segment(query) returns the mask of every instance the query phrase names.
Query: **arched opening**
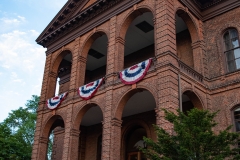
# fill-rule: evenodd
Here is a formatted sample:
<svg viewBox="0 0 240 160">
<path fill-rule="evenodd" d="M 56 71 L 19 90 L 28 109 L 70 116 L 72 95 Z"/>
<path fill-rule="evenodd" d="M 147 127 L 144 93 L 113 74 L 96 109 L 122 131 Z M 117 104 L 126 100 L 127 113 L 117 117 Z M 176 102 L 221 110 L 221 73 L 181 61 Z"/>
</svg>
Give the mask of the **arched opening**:
<svg viewBox="0 0 240 160">
<path fill-rule="evenodd" d="M 102 127 L 103 115 L 101 110 L 100 107 L 95 104 L 87 104 L 89 105 L 85 106 L 86 111 L 83 116 L 79 127 L 80 133 L 78 151 L 79 151 L 78 155 L 78 159 L 85 160 L 92 159 L 101 160 L 102 142 Z"/>
<path fill-rule="evenodd" d="M 187 114 L 187 112 L 194 108 L 203 109 L 203 108 L 202 104 L 200 100 L 194 92 L 190 91 L 185 91 L 182 95 L 182 111 Z"/>
<path fill-rule="evenodd" d="M 44 130 L 43 131 L 43 135 L 42 139 L 46 139 L 46 143 L 42 143 L 42 152 L 39 159 L 48 159 L 55 160 L 62 159 L 63 146 L 64 142 L 64 133 L 65 129 L 64 122 L 61 116 L 57 115 L 51 117 L 45 126 Z M 45 151 L 47 152 L 44 152 Z"/>
<path fill-rule="evenodd" d="M 124 96 L 120 102 L 121 106 L 120 105 L 117 112 L 120 112 L 120 114 L 122 121 L 122 128 L 123 130 L 121 143 L 122 141 L 121 158 L 123 160 L 128 159 L 133 160 L 131 159 L 138 158 L 135 160 L 144 160 L 144 157 L 135 145 L 143 145 L 143 136 L 144 136 L 151 138 L 155 138 L 149 133 L 154 130 L 152 124 L 156 124 L 155 112 L 156 104 L 155 100 L 153 96 L 148 90 L 144 89 L 134 89 L 129 92 Z"/>
<path fill-rule="evenodd" d="M 224 48 L 224 52 L 227 65 L 227 69 L 229 72 L 233 72 L 240 69 L 240 43 L 239 39 L 238 32 L 235 28 L 229 28 L 224 32 L 223 36 Z"/>
<path fill-rule="evenodd" d="M 139 125 L 134 125 L 136 126 L 131 127 L 126 135 L 125 134 L 124 141 L 126 146 L 125 149 L 125 159 L 128 160 L 147 160 L 147 159 L 144 155 L 144 154 L 140 152 L 139 147 L 145 148 L 146 146 L 146 145 L 143 140 L 143 137 L 147 137 L 147 135 L 146 131 L 143 127 Z"/>
<path fill-rule="evenodd" d="M 187 14 L 187 13 L 182 10 L 178 10 L 176 13 L 175 17 L 176 21 L 176 37 L 177 53 L 180 60 L 189 66 L 193 68 L 194 68 L 193 55 L 192 42 L 192 38 L 190 32 L 189 25 L 185 24 L 188 22 L 190 18 Z"/>
<path fill-rule="evenodd" d="M 90 39 L 92 42 L 92 43 L 89 50 L 88 50 L 86 67 L 84 84 L 94 81 L 103 77 L 106 75 L 106 71 L 107 55 L 107 49 L 108 39 L 106 34 L 101 32 L 97 32 L 99 33 L 95 33 Z"/>
<path fill-rule="evenodd" d="M 124 59 L 124 68 L 126 68 L 136 64 L 149 58 L 154 57 L 154 30 L 153 15 L 150 11 L 146 10 L 137 10 L 130 16 L 132 21 L 127 30 L 125 37 Z M 135 15 L 133 20 L 133 15 Z"/>
<path fill-rule="evenodd" d="M 72 55 L 70 51 L 68 50 L 64 51 L 62 52 L 64 53 L 60 53 L 64 56 L 63 57 L 59 65 L 57 73 L 56 87 L 55 92 L 55 96 L 56 96 L 69 90 L 70 80 L 71 73 L 72 59 Z"/>
</svg>

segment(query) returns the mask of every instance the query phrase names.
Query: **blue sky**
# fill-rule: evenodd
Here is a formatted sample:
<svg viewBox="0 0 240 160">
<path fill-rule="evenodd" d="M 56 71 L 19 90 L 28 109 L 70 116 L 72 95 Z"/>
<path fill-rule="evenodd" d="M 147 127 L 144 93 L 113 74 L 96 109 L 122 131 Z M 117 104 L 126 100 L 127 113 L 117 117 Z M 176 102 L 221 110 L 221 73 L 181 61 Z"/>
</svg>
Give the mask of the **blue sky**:
<svg viewBox="0 0 240 160">
<path fill-rule="evenodd" d="M 35 40 L 38 36 L 66 2 L 68 0 L 1 0 L 0 5 L 0 82 L 0 123 L 7 117 L 9 112 L 18 108 L 21 106 L 24 107 L 27 100 L 31 99 L 31 95 L 40 95 L 45 61 L 45 51 L 46 49 L 41 46 L 36 44 Z"/>
</svg>

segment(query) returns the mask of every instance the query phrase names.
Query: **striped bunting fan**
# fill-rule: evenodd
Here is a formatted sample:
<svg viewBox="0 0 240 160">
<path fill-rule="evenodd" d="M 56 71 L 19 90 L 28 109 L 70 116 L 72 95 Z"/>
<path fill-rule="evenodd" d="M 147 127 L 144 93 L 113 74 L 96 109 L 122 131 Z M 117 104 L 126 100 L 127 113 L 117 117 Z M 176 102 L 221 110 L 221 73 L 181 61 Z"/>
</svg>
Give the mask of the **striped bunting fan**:
<svg viewBox="0 0 240 160">
<path fill-rule="evenodd" d="M 104 79 L 105 78 L 100 78 L 102 79 L 99 79 L 93 82 L 87 84 L 83 86 L 79 87 L 78 92 L 79 95 L 82 99 L 87 100 L 93 97 L 94 95 L 95 94 L 102 83 Z"/>
<path fill-rule="evenodd" d="M 61 102 L 65 99 L 68 94 L 68 92 L 64 92 L 66 93 L 63 93 L 60 95 L 47 100 L 47 102 L 46 103 L 48 108 L 52 110 L 58 108 L 56 107 L 60 106 Z"/>
<path fill-rule="evenodd" d="M 134 84 L 141 80 L 142 79 L 143 79 L 147 72 L 151 64 L 152 60 L 151 58 L 147 60 L 135 65 L 128 68 L 120 72 L 120 78 L 122 82 L 122 83 L 127 84 Z"/>
</svg>

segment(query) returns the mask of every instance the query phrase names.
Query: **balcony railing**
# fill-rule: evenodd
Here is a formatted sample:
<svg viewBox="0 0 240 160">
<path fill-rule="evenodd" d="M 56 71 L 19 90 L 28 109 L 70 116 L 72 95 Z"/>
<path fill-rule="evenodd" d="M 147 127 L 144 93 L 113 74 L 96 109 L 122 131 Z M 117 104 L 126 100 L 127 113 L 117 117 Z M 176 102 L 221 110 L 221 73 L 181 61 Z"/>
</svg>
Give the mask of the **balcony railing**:
<svg viewBox="0 0 240 160">
<path fill-rule="evenodd" d="M 193 78 L 198 81 L 201 82 L 203 81 L 203 75 L 202 75 L 196 71 L 192 68 L 187 65 L 181 61 L 179 59 L 179 65 L 180 71 L 185 73 Z"/>
</svg>

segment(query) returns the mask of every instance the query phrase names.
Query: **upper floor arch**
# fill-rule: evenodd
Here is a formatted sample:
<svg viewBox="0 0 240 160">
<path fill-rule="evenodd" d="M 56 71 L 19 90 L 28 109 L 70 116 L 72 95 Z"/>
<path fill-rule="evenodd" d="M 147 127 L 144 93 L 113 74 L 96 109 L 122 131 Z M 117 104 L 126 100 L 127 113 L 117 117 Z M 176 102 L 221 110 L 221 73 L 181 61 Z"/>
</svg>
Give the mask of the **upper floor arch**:
<svg viewBox="0 0 240 160">
<path fill-rule="evenodd" d="M 155 52 L 154 27 L 154 15 L 151 8 L 150 8 L 146 6 L 141 6 L 141 7 L 133 9 L 131 12 L 126 15 L 123 21 L 120 25 L 120 28 L 117 34 L 117 40 L 122 42 L 118 44 L 118 58 L 120 63 L 119 70 L 129 67 L 143 61 L 147 59 L 155 56 Z"/>
<path fill-rule="evenodd" d="M 52 62 L 53 62 L 50 68 L 49 80 L 48 85 L 48 93 L 47 98 L 50 98 L 58 95 L 69 90 L 70 79 L 71 75 L 72 63 L 72 52 L 71 50 L 66 48 L 62 51 L 60 51 Z"/>
<path fill-rule="evenodd" d="M 180 30 L 187 29 L 188 29 L 191 36 L 192 43 L 196 42 L 200 40 L 200 38 L 198 30 L 198 26 L 195 21 L 190 14 L 183 9 L 181 8 L 177 8 L 176 13 L 175 11 L 176 18 L 180 18 L 182 19 L 186 26 L 187 27 L 183 26 L 178 28 L 180 29 L 176 28 L 176 32 L 180 32 Z M 175 19 L 177 20 L 179 19 Z M 181 23 L 183 22 L 179 22 Z M 183 24 L 179 24 L 181 25 Z"/>
<path fill-rule="evenodd" d="M 141 85 L 141 88 L 138 88 L 129 90 L 122 95 L 120 99 L 117 103 L 117 106 L 115 110 L 113 110 L 113 117 L 111 118 L 121 120 L 123 116 L 124 117 L 132 115 L 139 113 L 146 112 L 152 110 L 156 107 L 157 98 L 157 95 L 147 87 L 142 87 Z M 135 104 L 137 101 L 138 105 Z M 148 102 L 147 104 L 144 102 Z"/>
</svg>

